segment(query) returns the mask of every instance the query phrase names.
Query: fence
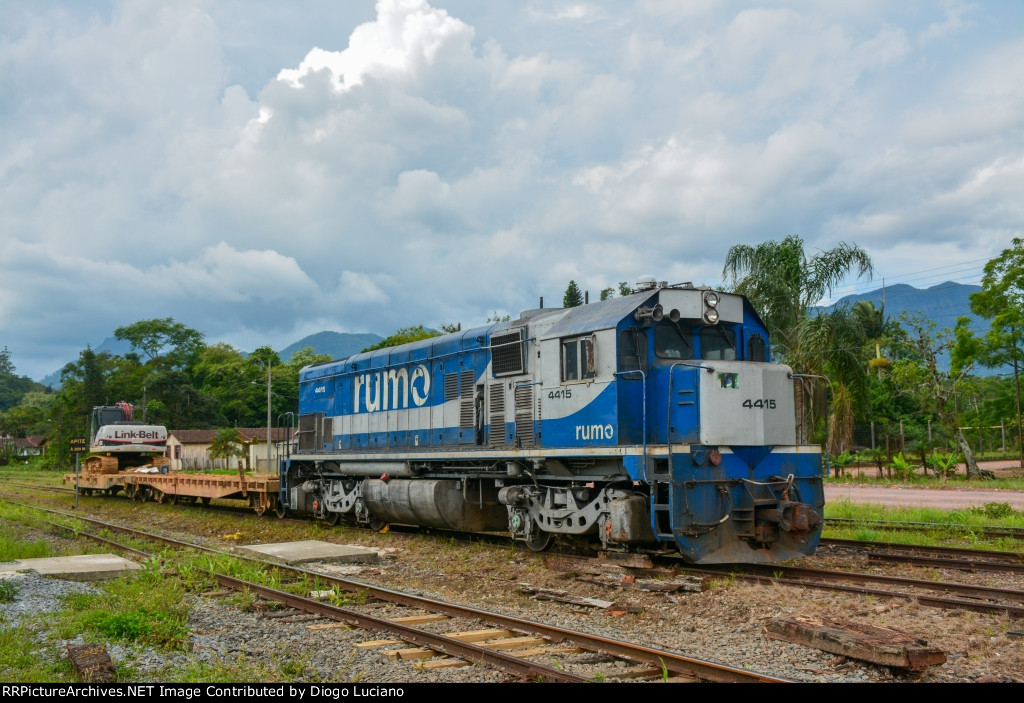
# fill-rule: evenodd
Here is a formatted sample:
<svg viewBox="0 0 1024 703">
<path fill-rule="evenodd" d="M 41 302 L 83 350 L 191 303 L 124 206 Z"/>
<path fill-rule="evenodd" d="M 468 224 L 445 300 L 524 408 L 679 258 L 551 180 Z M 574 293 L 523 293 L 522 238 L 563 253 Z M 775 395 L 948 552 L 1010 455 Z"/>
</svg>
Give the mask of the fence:
<svg viewBox="0 0 1024 703">
<path fill-rule="evenodd" d="M 907 435 L 907 427 L 903 421 L 889 423 L 860 423 L 854 426 L 852 450 L 886 448 L 889 455 L 907 451 L 907 445 L 913 442 Z M 998 425 L 982 426 L 963 426 L 959 427 L 973 450 L 981 454 L 1001 454 L 1007 458 L 1016 452 L 1020 442 L 1015 426 L 1008 427 L 1005 421 Z M 928 443 L 941 444 L 943 431 L 929 421 L 926 426 Z"/>
</svg>

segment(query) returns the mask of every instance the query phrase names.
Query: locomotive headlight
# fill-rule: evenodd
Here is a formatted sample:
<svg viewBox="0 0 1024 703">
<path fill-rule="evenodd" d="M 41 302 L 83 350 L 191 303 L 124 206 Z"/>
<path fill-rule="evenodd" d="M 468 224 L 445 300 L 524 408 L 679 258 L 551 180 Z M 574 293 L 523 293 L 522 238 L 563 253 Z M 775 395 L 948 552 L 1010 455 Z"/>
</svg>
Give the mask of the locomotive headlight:
<svg viewBox="0 0 1024 703">
<path fill-rule="evenodd" d="M 719 302 L 719 298 L 718 294 L 713 291 L 709 291 L 705 294 L 704 299 L 705 305 L 710 308 L 715 308 Z"/>
<path fill-rule="evenodd" d="M 704 321 L 708 324 L 716 324 L 719 319 L 719 314 L 717 310 L 713 308 L 710 308 L 705 311 L 704 316 Z"/>
</svg>

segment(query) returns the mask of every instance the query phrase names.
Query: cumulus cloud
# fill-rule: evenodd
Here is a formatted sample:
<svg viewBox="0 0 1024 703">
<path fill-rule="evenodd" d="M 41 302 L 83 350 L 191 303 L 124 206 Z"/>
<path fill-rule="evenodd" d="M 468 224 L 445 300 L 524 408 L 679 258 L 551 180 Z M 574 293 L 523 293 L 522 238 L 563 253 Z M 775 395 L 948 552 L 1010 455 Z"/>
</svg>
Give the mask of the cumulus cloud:
<svg viewBox="0 0 1024 703">
<path fill-rule="evenodd" d="M 41 377 L 128 322 L 167 315 L 241 347 L 283 347 L 320 328 L 388 334 L 402 325 L 479 324 L 488 314 L 559 302 L 570 277 L 590 292 L 644 275 L 717 285 L 727 247 L 800 233 L 811 247 L 828 248 L 841 239 L 865 245 L 892 273 L 917 270 L 936 241 L 936 257 L 983 246 L 994 256 L 1022 226 L 1019 196 L 1024 158 L 1024 45 L 1012 30 L 1024 13 L 1019 6 L 782 3 L 761 6 L 646 0 L 627 7 L 609 0 L 528 3 L 447 0 L 311 1 L 304 13 L 256 0 L 242 14 L 231 0 L 115 2 L 109 5 L 61 1 L 0 6 L 0 278 L 0 324 L 19 370 Z"/>
</svg>

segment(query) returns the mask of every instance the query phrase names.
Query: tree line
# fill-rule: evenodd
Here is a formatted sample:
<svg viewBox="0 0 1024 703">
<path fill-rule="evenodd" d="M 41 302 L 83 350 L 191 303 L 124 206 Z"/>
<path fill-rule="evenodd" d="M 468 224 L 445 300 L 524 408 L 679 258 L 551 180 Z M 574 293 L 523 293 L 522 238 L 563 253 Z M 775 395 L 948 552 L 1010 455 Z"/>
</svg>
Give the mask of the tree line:
<svg viewBox="0 0 1024 703">
<path fill-rule="evenodd" d="M 800 236 L 792 235 L 781 240 L 730 248 L 722 270 L 727 290 L 748 296 L 770 332 L 773 360 L 789 364 L 798 375 L 797 400 L 800 440 L 824 444 L 834 458 L 868 443 L 855 429 L 869 425 L 877 432 L 876 460 L 892 462 L 893 438 L 899 436 L 899 447 L 925 464 L 938 462 L 937 451 L 962 454 L 972 476 L 978 475 L 969 435 L 961 427 L 996 427 L 1011 418 L 1016 427 L 1014 442 L 1022 459 L 1019 378 L 1024 342 L 1024 243 L 1020 238 L 985 266 L 981 291 L 971 296 L 972 311 L 991 323 L 986 335 L 974 336 L 965 317 L 952 329 L 937 329 L 932 321 L 910 316 L 893 319 L 867 301 L 816 312 L 815 305 L 848 277 L 870 277 L 874 271 L 870 256 L 856 245 L 843 243 L 831 250 L 808 254 Z M 285 361 L 268 345 L 246 355 L 226 343 L 206 344 L 202 333 L 169 318 L 140 321 L 114 330 L 115 338 L 129 343 L 131 350 L 122 356 L 87 348 L 61 370 L 61 390 L 53 391 L 15 373 L 15 364 L 6 346 L 0 353 L 0 436 L 45 435 L 66 457 L 67 437 L 87 435 L 90 408 L 125 400 L 135 405 L 137 418 L 172 428 L 205 429 L 263 426 L 266 422 L 268 373 L 273 419 L 296 410 L 298 402 L 298 372 L 304 365 L 330 360 L 307 347 Z M 367 350 L 428 338 L 441 332 L 418 325 L 401 329 Z M 584 304 L 583 295 L 575 281 L 570 281 L 563 297 L 564 308 Z M 624 282 L 602 289 L 601 300 L 631 294 L 630 286 Z M 980 368 L 1012 367 L 1013 378 L 979 376 Z M 938 360 L 946 352 L 953 361 L 947 370 Z M 509 320 L 496 311 L 487 322 Z M 442 325 L 442 332 L 455 332 L 459 325 Z"/>
</svg>

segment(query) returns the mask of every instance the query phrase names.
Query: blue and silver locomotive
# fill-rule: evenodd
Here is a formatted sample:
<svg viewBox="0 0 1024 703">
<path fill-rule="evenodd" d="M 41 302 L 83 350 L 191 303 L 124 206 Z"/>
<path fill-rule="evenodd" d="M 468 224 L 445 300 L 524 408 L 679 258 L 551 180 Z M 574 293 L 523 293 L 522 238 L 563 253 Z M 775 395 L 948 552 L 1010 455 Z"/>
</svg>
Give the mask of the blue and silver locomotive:
<svg viewBox="0 0 1024 703">
<path fill-rule="evenodd" d="M 820 446 L 797 445 L 792 370 L 768 360 L 769 340 L 763 324 L 745 297 L 687 285 L 671 286 L 649 280 L 630 295 L 572 308 L 530 310 L 520 318 L 303 368 L 301 373 L 297 449 L 281 464 L 281 508 L 326 519 L 374 525 L 395 523 L 470 531 L 506 531 L 539 551 L 554 539 L 600 542 L 606 549 L 676 550 L 693 563 L 771 562 L 813 553 L 821 534 L 823 499 Z"/>
</svg>

